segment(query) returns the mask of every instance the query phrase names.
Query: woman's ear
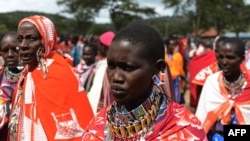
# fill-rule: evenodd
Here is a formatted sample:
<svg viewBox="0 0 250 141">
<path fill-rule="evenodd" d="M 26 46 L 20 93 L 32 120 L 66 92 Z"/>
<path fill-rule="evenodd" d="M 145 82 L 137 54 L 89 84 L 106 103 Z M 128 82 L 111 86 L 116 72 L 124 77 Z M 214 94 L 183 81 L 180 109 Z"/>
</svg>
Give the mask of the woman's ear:
<svg viewBox="0 0 250 141">
<path fill-rule="evenodd" d="M 159 72 L 162 72 L 160 71 L 164 72 L 166 67 L 166 63 L 164 59 L 160 59 L 156 61 L 156 73 L 159 74 Z"/>
</svg>

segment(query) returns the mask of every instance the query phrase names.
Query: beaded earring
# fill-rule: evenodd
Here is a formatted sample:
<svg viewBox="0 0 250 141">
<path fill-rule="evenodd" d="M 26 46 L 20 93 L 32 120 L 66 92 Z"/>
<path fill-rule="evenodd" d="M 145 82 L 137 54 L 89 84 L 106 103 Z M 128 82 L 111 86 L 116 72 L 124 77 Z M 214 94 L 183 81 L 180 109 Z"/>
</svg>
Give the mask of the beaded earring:
<svg viewBox="0 0 250 141">
<path fill-rule="evenodd" d="M 159 76 L 161 83 L 164 83 L 166 78 L 166 73 L 161 71 L 160 70 Z"/>
<path fill-rule="evenodd" d="M 164 71 L 159 71 L 161 72 L 157 75 L 154 75 L 152 78 L 154 82 L 154 84 L 158 86 L 160 88 L 161 92 L 167 95 L 168 97 L 169 98 L 173 100 L 174 100 L 174 96 L 172 94 L 172 88 L 170 83 L 173 83 L 169 81 L 168 77 L 169 77 L 166 69 L 165 71 Z"/>
<path fill-rule="evenodd" d="M 24 67 L 23 63 L 20 56 L 20 54 L 19 52 L 18 59 L 18 63 L 17 68 L 18 70 L 22 70 Z M 16 50 L 20 51 L 19 50 L 19 47 L 17 45 Z"/>
<path fill-rule="evenodd" d="M 44 54 L 41 47 L 37 50 L 36 54 L 38 63 L 38 66 L 41 70 L 42 68 L 43 74 L 43 78 L 46 79 L 47 77 L 48 70 L 46 65 L 46 61 L 44 55 Z"/>
<path fill-rule="evenodd" d="M 157 75 L 155 74 L 152 78 L 154 82 L 154 84 L 155 84 L 160 88 L 162 92 L 165 92 L 165 73 L 161 72 Z"/>
<path fill-rule="evenodd" d="M 155 84 L 159 86 L 162 84 L 166 83 L 165 82 L 166 77 L 166 73 L 161 71 L 160 72 L 157 76 L 156 73 L 152 78 Z"/>
</svg>

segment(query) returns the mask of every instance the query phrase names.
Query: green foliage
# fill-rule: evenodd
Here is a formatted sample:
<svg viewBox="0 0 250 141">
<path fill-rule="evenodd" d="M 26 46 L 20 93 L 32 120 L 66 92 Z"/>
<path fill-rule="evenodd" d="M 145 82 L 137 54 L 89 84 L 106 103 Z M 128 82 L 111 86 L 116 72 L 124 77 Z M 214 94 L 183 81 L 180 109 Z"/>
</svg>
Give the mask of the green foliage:
<svg viewBox="0 0 250 141">
<path fill-rule="evenodd" d="M 5 33 L 8 31 L 16 31 L 18 22 L 21 19 L 28 16 L 39 14 L 43 15 L 51 19 L 54 23 L 56 27 L 59 36 L 62 35 L 80 35 L 93 34 L 97 34 L 97 35 L 109 30 L 116 32 L 117 31 L 114 27 L 113 24 L 96 24 L 89 22 L 90 23 L 85 22 L 85 24 L 80 22 L 77 22 L 76 20 L 64 17 L 65 16 L 51 14 L 32 12 L 24 12 L 17 11 L 17 12 L 0 13 L 0 19 L 2 19 L 0 22 L 0 35 L 1 33 Z M 181 33 L 186 34 L 191 30 L 186 30 L 184 27 L 188 24 L 184 24 L 188 21 L 187 20 L 186 18 L 178 17 L 161 17 L 157 18 L 150 18 L 146 20 L 148 22 L 155 27 L 156 27 L 162 36 L 167 36 L 172 33 Z M 119 20 L 123 22 L 121 24 L 119 21 L 115 24 L 121 28 L 125 26 L 134 21 L 143 20 L 143 19 L 139 17 L 135 17 L 131 18 L 129 15 L 128 17 L 124 16 L 124 17 L 120 15 L 116 20 Z M 77 28 L 77 24 L 79 24 L 78 26 L 82 28 Z"/>
<path fill-rule="evenodd" d="M 244 3 L 244 0 L 162 0 L 163 3 L 168 7 L 173 7 L 177 11 L 182 8 L 182 12 L 181 15 L 185 15 L 189 17 L 190 24 L 193 25 L 193 31 L 197 31 L 200 29 L 208 29 L 212 27 L 215 27 L 219 33 L 220 34 L 227 30 L 230 30 L 237 33 L 247 31 L 249 26 L 250 18 L 249 11 L 250 13 L 249 6 Z"/>
<path fill-rule="evenodd" d="M 124 27 L 133 21 L 142 20 L 144 16 L 152 16 L 156 14 L 156 12 L 151 8 L 140 8 L 138 3 L 134 2 L 136 1 L 126 0 L 110 0 L 109 7 L 109 12 L 112 23 L 114 27 L 117 31 Z"/>
<path fill-rule="evenodd" d="M 43 15 L 51 19 L 54 24 L 55 24 L 58 35 L 62 35 L 85 34 L 87 31 L 89 27 L 93 26 L 94 25 L 90 22 L 83 22 L 85 23 L 77 22 L 77 21 L 73 19 L 67 18 L 58 14 L 50 14 L 38 12 L 29 12 L 21 11 L 18 11 L 14 12 L 0 13 L 0 34 L 9 31 L 16 31 L 18 23 L 22 18 L 33 15 Z"/>
<path fill-rule="evenodd" d="M 179 16 L 171 17 L 168 16 L 166 17 L 155 18 L 149 19 L 149 23 L 158 29 L 163 38 L 167 38 L 170 35 L 174 33 L 185 35 L 187 35 L 192 32 L 192 27 L 190 27 L 189 23 L 188 18 L 181 16 Z"/>
<path fill-rule="evenodd" d="M 89 28 L 88 29 L 86 33 L 88 35 L 92 34 L 99 35 L 109 30 L 113 31 L 113 30 L 110 24 L 104 24 L 100 25 L 101 24 L 97 25 L 93 25 Z"/>
<path fill-rule="evenodd" d="M 117 32 L 119 30 L 131 22 L 136 20 L 140 20 L 143 19 L 143 16 L 152 16 L 156 14 L 153 8 L 140 8 L 138 3 L 137 3 L 133 0 L 57 0 L 58 5 L 65 5 L 65 10 L 63 11 L 74 15 L 74 17 L 79 24 L 84 24 L 84 22 L 93 22 L 94 16 L 96 16 L 101 9 L 108 9 L 109 13 L 113 26 Z M 79 28 L 81 27 L 76 27 Z"/>
<path fill-rule="evenodd" d="M 2 35 L 8 32 L 8 29 L 5 24 L 0 24 L 0 35 Z"/>
<path fill-rule="evenodd" d="M 77 29 L 73 29 L 72 25 L 73 21 L 73 20 L 65 18 L 65 17 L 55 14 L 49 14 L 37 12 L 29 12 L 15 11 L 17 12 L 0 13 L 0 20 L 1 18 L 0 24 L 5 25 L 7 30 L 12 31 L 16 31 L 17 29 L 18 22 L 23 18 L 28 16 L 35 15 L 43 15 L 51 19 L 52 21 L 55 25 L 59 34 L 64 33 L 70 33 L 75 32 L 73 31 Z"/>
</svg>

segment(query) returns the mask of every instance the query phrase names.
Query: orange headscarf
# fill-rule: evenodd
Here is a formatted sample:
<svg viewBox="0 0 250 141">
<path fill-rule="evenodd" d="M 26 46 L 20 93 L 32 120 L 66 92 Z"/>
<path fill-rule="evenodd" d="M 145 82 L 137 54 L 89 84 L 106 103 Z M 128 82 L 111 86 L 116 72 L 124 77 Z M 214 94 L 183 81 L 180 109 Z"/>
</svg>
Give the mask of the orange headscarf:
<svg viewBox="0 0 250 141">
<path fill-rule="evenodd" d="M 57 43 L 57 33 L 54 25 L 52 21 L 46 17 L 39 15 L 35 15 L 33 16 L 32 16 L 24 18 L 19 22 L 18 27 L 19 28 L 22 23 L 25 22 L 29 22 L 35 25 L 39 32 L 42 38 L 42 42 L 45 48 L 45 57 L 47 57 L 54 48 L 55 50 L 55 47 Z"/>
</svg>

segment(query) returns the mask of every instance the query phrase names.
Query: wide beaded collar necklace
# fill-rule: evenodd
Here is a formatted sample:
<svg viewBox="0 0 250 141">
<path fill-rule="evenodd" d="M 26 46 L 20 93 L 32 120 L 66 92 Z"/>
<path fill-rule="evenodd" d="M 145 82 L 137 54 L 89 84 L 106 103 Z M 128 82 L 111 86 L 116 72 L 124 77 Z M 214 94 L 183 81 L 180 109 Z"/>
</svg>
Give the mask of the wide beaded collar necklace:
<svg viewBox="0 0 250 141">
<path fill-rule="evenodd" d="M 112 136 L 118 138 L 125 139 L 130 138 L 139 137 L 143 134 L 147 133 L 155 120 L 156 116 L 157 113 L 160 106 L 161 97 L 161 93 L 159 89 L 155 87 L 154 86 L 153 91 L 147 100 L 142 104 L 136 108 L 130 111 L 124 110 L 120 110 L 125 108 L 119 107 L 116 103 L 112 105 L 110 109 L 107 113 L 107 123 L 108 129 Z"/>
<path fill-rule="evenodd" d="M 4 76 L 6 77 L 7 81 L 13 83 L 17 83 L 18 80 L 22 72 L 21 70 L 19 73 L 14 73 L 9 70 L 8 67 L 5 67 L 4 72 Z"/>
</svg>

